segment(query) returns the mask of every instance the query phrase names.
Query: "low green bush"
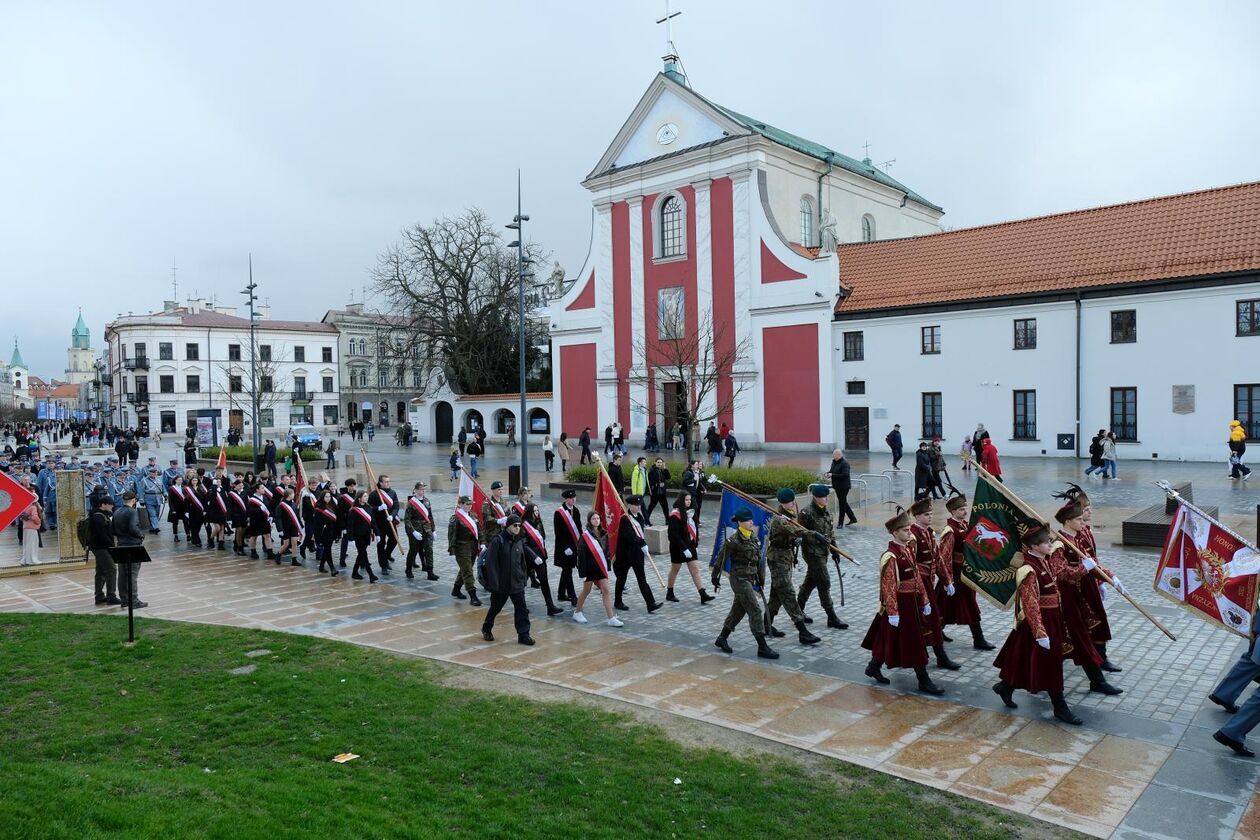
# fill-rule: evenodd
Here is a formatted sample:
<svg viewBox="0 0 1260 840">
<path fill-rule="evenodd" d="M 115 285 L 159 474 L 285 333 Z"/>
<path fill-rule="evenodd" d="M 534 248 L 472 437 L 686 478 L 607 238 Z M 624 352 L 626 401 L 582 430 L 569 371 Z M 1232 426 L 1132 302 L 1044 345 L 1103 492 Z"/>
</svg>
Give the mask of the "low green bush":
<svg viewBox="0 0 1260 840">
<path fill-rule="evenodd" d="M 821 480 L 819 475 L 796 467 L 784 466 L 760 466 L 729 468 L 705 466 L 705 475 L 714 474 L 721 480 L 746 493 L 765 495 L 772 495 L 784 487 L 790 487 L 800 494 L 807 491 L 809 485 Z M 568 480 L 575 483 L 596 483 L 597 467 L 588 465 L 577 465 L 569 468 L 567 476 Z M 685 467 L 681 462 L 666 463 L 671 475 L 668 485 L 672 489 L 679 489 Z M 634 464 L 627 465 L 623 458 L 623 470 L 629 487 L 629 474 Z"/>
<path fill-rule="evenodd" d="M 252 462 L 254 453 L 253 446 L 227 446 L 226 451 L 228 461 Z M 219 453 L 219 447 L 202 447 L 199 451 L 199 459 L 213 461 L 217 460 Z M 277 464 L 281 463 L 292 451 L 288 448 L 278 448 L 276 456 Z M 304 462 L 309 461 L 313 457 L 320 457 L 312 452 L 312 455 L 304 457 Z"/>
</svg>

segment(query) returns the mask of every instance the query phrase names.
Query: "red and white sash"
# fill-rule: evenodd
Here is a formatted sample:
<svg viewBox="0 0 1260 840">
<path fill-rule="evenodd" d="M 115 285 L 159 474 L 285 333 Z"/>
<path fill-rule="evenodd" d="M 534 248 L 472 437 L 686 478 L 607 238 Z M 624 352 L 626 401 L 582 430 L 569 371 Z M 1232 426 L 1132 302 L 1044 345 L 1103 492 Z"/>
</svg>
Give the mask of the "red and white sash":
<svg viewBox="0 0 1260 840">
<path fill-rule="evenodd" d="M 196 492 L 189 488 L 184 495 L 195 504 L 200 512 L 204 512 L 205 508 L 204 505 L 198 496 Z"/>
<path fill-rule="evenodd" d="M 296 530 L 299 536 L 303 535 L 303 530 L 301 524 L 300 519 L 290 505 L 285 501 L 281 501 L 277 507 L 281 508 Z"/>
<path fill-rule="evenodd" d="M 258 490 L 262 492 L 265 497 L 269 500 L 272 498 L 273 494 L 264 484 L 258 485 Z"/>
<path fill-rule="evenodd" d="M 527 522 L 522 522 L 522 525 L 527 534 L 541 552 L 545 554 L 546 550 L 545 540 L 540 532 Z"/>
<path fill-rule="evenodd" d="M 423 503 L 421 503 L 417 497 L 412 496 L 408 498 L 408 503 L 426 522 L 432 525 L 432 521 L 430 513 Z"/>
<path fill-rule="evenodd" d="M 394 499 L 384 490 L 378 488 L 377 495 L 378 495 L 379 503 L 386 505 L 387 509 L 392 509 L 394 505 Z"/>
<path fill-rule="evenodd" d="M 519 516 L 524 517 L 525 509 L 524 504 L 517 500 L 512 506 L 512 510 Z"/>
<path fill-rule="evenodd" d="M 567 508 L 562 506 L 559 510 L 570 533 L 575 547 L 581 538 L 580 532 L 571 514 Z"/>
<path fill-rule="evenodd" d="M 588 530 L 583 533 L 582 538 L 588 550 L 599 566 L 602 573 L 607 577 L 608 569 L 608 564 L 602 548 L 599 543 Z"/>
<path fill-rule="evenodd" d="M 492 498 L 486 500 L 493 506 L 496 513 L 496 519 L 500 519 L 506 517 L 506 512 L 502 506 Z"/>
<path fill-rule="evenodd" d="M 644 539 L 644 534 L 641 526 L 634 516 L 627 514 L 623 517 L 623 521 L 628 521 L 632 526 L 636 534 L 639 539 Z"/>
<path fill-rule="evenodd" d="M 476 540 L 479 540 L 479 535 L 477 523 L 468 513 L 461 508 L 457 508 L 454 515 L 462 521 L 472 534 Z"/>
<path fill-rule="evenodd" d="M 362 517 L 364 521 L 371 525 L 372 522 L 372 515 L 364 508 L 356 505 L 351 510 Z"/>
<path fill-rule="evenodd" d="M 317 508 L 318 511 L 327 519 L 332 523 L 336 522 L 338 517 L 336 513 L 326 508 Z"/>
<path fill-rule="evenodd" d="M 234 490 L 229 492 L 229 496 L 235 504 L 243 512 L 247 509 L 244 501 L 239 494 Z"/>
<path fill-rule="evenodd" d="M 251 496 L 249 502 L 254 505 L 270 520 L 270 512 L 265 502 L 261 499 L 255 496 Z"/>
<path fill-rule="evenodd" d="M 680 518 L 686 523 L 690 542 L 694 544 L 697 542 L 697 530 L 693 520 L 686 512 L 678 508 L 674 508 L 669 515 Z"/>
<path fill-rule="evenodd" d="M 222 494 L 216 491 L 213 495 L 216 505 L 220 511 L 226 515 L 227 509 L 223 499 Z"/>
</svg>

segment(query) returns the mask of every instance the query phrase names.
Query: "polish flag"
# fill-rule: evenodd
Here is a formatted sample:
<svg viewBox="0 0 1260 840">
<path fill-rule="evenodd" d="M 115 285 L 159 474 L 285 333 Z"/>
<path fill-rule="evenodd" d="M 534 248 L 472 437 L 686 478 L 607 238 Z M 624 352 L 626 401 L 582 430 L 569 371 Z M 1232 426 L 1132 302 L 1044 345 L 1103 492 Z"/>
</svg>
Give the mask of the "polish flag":
<svg viewBox="0 0 1260 840">
<path fill-rule="evenodd" d="M 474 515 L 478 515 L 484 502 L 488 497 L 474 478 L 465 470 L 461 469 L 458 495 L 470 497 L 473 501 L 473 507 Z"/>
<path fill-rule="evenodd" d="M 620 520 L 625 511 L 622 501 L 604 467 L 602 462 L 597 462 L 599 472 L 594 496 L 593 509 L 600 514 L 603 526 L 608 534 L 610 547 L 609 558 L 610 563 L 615 557 L 618 531 Z"/>
</svg>

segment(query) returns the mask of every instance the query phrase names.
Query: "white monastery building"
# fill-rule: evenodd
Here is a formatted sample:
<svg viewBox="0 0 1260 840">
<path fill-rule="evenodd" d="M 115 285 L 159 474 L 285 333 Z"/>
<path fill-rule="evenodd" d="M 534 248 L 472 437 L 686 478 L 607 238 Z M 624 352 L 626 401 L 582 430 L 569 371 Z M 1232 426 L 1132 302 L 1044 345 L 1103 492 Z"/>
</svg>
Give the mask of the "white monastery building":
<svg viewBox="0 0 1260 840">
<path fill-rule="evenodd" d="M 616 418 L 637 443 L 648 423 L 655 423 L 663 441 L 695 386 L 665 361 L 677 336 L 712 336 L 696 363 L 701 368 L 717 359 L 716 384 L 696 415 L 729 423 L 744 447 L 880 449 L 893 423 L 900 423 L 908 452 L 919 438 L 941 437 L 955 449 L 982 422 L 1004 455 L 1081 455 L 1099 427 L 1114 430 L 1122 442 L 1121 458 L 1224 460 L 1228 421 L 1241 419 L 1252 438 L 1260 437 L 1260 182 L 941 233 L 942 208 L 876 167 L 717 105 L 691 89 L 671 56 L 584 183 L 595 208 L 590 253 L 570 291 L 551 305 L 555 435 L 591 428 L 595 439 Z"/>
</svg>

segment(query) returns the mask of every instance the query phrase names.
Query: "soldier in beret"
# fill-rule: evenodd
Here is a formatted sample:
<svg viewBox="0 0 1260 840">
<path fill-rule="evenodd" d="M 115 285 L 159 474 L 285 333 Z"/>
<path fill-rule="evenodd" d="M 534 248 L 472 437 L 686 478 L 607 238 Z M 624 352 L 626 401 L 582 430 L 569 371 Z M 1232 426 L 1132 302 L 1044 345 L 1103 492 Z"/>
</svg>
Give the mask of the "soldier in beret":
<svg viewBox="0 0 1260 840">
<path fill-rule="evenodd" d="M 782 488 L 777 492 L 778 510 L 771 521 L 768 538 L 767 561 L 771 576 L 771 591 L 767 608 L 766 623 L 767 634 L 773 637 L 784 637 L 784 633 L 773 627 L 773 620 L 780 607 L 785 609 L 797 630 L 800 643 L 807 645 L 819 643 L 820 639 L 809 631 L 805 624 L 803 612 L 798 604 L 792 578 L 792 571 L 797 561 L 797 551 L 802 540 L 800 527 L 795 527 L 796 515 L 795 491 L 790 488 Z"/>
<path fill-rule="evenodd" d="M 738 530 L 724 541 L 722 548 L 714 559 L 711 580 L 715 591 L 720 588 L 721 577 L 726 562 L 730 562 L 729 577 L 734 600 L 714 645 L 725 652 L 733 653 L 728 641 L 729 635 L 746 615 L 758 648 L 757 655 L 762 658 L 776 659 L 780 656 L 766 642 L 762 603 L 758 593 L 764 584 L 764 577 L 761 566 L 760 543 L 753 528 L 751 511 L 745 507 L 736 511 L 731 520 Z"/>
</svg>

